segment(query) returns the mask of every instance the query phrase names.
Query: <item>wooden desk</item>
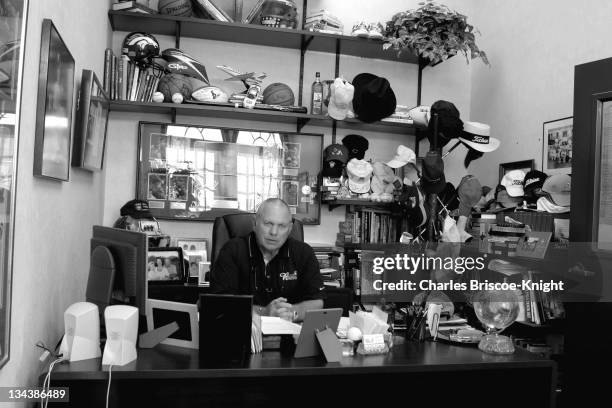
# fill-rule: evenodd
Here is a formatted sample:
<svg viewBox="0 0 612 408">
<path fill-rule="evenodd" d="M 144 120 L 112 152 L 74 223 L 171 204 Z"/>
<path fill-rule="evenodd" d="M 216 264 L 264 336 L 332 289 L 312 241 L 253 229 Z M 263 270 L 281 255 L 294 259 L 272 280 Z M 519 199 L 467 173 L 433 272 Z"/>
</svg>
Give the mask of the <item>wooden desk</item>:
<svg viewBox="0 0 612 408">
<path fill-rule="evenodd" d="M 294 359 L 281 356 L 279 352 L 268 351 L 252 356 L 247 366 L 242 368 L 199 368 L 197 351 L 161 345 L 149 350 L 138 350 L 138 360 L 122 367 L 113 367 L 109 406 L 116 407 L 277 407 L 319 406 L 324 407 L 376 406 L 404 401 L 408 407 L 412 402 L 430 402 L 432 407 L 479 406 L 489 403 L 496 407 L 551 407 L 556 374 L 555 363 L 520 350 L 510 356 L 495 356 L 483 354 L 476 348 L 455 346 L 432 342 L 418 343 L 407 342 L 395 345 L 388 355 L 344 357 L 340 363 L 325 363 L 323 358 Z M 100 370 L 101 358 L 57 366 L 52 375 L 52 386 L 70 386 L 70 403 L 57 403 L 57 407 L 104 407 L 109 372 Z"/>
</svg>

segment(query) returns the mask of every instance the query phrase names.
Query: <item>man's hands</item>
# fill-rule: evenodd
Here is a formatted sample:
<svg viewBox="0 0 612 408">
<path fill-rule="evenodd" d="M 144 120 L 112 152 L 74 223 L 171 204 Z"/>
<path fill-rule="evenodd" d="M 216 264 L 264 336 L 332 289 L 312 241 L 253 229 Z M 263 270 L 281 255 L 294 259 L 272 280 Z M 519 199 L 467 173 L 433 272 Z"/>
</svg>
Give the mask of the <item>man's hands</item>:
<svg viewBox="0 0 612 408">
<path fill-rule="evenodd" d="M 288 303 L 286 298 L 280 297 L 273 300 L 268 304 L 264 310 L 264 314 L 268 316 L 277 316 L 289 321 L 293 321 L 294 314 L 293 311 L 293 306 L 289 303 Z"/>
</svg>

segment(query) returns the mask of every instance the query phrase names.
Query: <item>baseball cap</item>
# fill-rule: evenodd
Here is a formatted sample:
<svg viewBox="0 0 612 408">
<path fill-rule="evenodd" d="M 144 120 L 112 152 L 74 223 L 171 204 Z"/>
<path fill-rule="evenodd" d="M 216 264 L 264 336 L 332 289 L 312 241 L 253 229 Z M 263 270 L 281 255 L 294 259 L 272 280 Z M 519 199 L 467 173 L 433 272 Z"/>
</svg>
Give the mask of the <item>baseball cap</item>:
<svg viewBox="0 0 612 408">
<path fill-rule="evenodd" d="M 482 195 L 482 188 L 477 178 L 472 175 L 465 175 L 462 179 L 457 189 L 460 201 L 459 208 L 459 215 L 468 216 L 471 214 L 471 210 L 479 201 Z"/>
<path fill-rule="evenodd" d="M 480 152 L 487 153 L 496 150 L 500 144 L 499 140 L 490 136 L 490 127 L 489 125 L 477 122 L 465 121 L 467 122 L 463 122 L 463 131 L 458 139 L 470 147 Z"/>
<path fill-rule="evenodd" d="M 520 197 L 524 196 L 523 186 L 523 182 L 525 178 L 525 172 L 519 169 L 510 171 L 504 175 L 501 181 L 501 185 L 504 186 L 506 190 L 511 197 Z"/>
<path fill-rule="evenodd" d="M 496 190 L 495 197 L 495 201 L 500 204 L 504 208 L 510 208 L 517 207 L 522 201 L 522 197 L 514 197 L 509 195 L 505 187 L 501 185 L 498 185 Z"/>
<path fill-rule="evenodd" d="M 545 180 L 542 186 L 542 191 L 549 194 L 552 202 L 558 206 L 566 207 L 570 206 L 571 196 L 571 177 L 567 174 L 557 174 L 549 177 Z"/>
<path fill-rule="evenodd" d="M 452 211 L 458 208 L 459 204 L 458 193 L 457 195 L 457 190 L 453 184 L 447 181 L 443 190 L 438 195 L 440 199 L 445 206 L 448 211 Z"/>
<path fill-rule="evenodd" d="M 388 80 L 370 73 L 360 73 L 351 81 L 354 87 L 353 108 L 356 115 L 359 120 L 369 123 L 377 121 L 389 116 L 395 112 L 396 106 L 396 98 Z"/>
<path fill-rule="evenodd" d="M 402 190 L 397 203 L 405 210 L 409 217 L 410 226 L 421 227 L 427 220 L 427 216 L 424 204 L 424 197 L 415 182 L 412 180 L 411 184 L 405 184 L 402 186 Z"/>
<path fill-rule="evenodd" d="M 413 150 L 403 145 L 398 145 L 395 157 L 386 164 L 392 168 L 398 168 L 403 166 L 409 163 L 414 164 L 416 163 L 416 155 Z"/>
<path fill-rule="evenodd" d="M 147 201 L 136 199 L 134 199 L 129 201 L 121 207 L 120 212 L 120 216 L 130 216 L 135 219 L 152 218 L 153 217 L 149 209 L 149 205 Z"/>
<path fill-rule="evenodd" d="M 527 172 L 523 183 L 523 187 L 524 193 L 526 197 L 535 197 L 537 190 L 542 188 L 543 184 L 547 177 L 546 173 L 536 170 L 532 170 Z"/>
<path fill-rule="evenodd" d="M 435 113 L 438 117 L 438 134 L 437 147 L 442 147 L 449 143 L 451 139 L 461 136 L 464 125 L 463 121 L 460 118 L 460 113 L 453 103 L 444 100 L 440 100 L 433 103 L 430 110 L 430 118 L 428 125 L 427 137 L 432 145 L 434 142 L 434 121 L 431 119 Z"/>
<path fill-rule="evenodd" d="M 435 193 L 437 194 L 444 190 L 446 183 L 444 172 L 444 164 L 440 154 L 438 151 L 429 151 L 424 158 L 422 168 L 422 182 L 423 190 L 427 193 Z"/>
<path fill-rule="evenodd" d="M 349 153 L 348 158 L 349 160 L 355 158 L 361 160 L 364 158 L 365 152 L 369 147 L 369 143 L 367 139 L 362 136 L 354 134 L 349 134 L 342 139 L 342 144 L 347 148 Z"/>
<path fill-rule="evenodd" d="M 330 88 L 330 96 L 328 108 L 328 115 L 334 119 L 339 120 L 344 120 L 346 117 L 350 108 L 350 105 L 354 95 L 354 88 L 352 84 L 342 78 L 336 78 Z"/>
<path fill-rule="evenodd" d="M 337 178 L 341 176 L 343 167 L 347 163 L 348 159 L 348 149 L 344 146 L 340 144 L 333 144 L 326 147 L 323 154 L 323 164 L 322 177 L 330 177 Z"/>
<path fill-rule="evenodd" d="M 370 192 L 370 182 L 373 169 L 370 163 L 364 160 L 360 160 L 353 158 L 347 163 L 347 174 L 349 178 L 348 183 L 349 190 L 354 193 L 362 194 Z"/>
</svg>

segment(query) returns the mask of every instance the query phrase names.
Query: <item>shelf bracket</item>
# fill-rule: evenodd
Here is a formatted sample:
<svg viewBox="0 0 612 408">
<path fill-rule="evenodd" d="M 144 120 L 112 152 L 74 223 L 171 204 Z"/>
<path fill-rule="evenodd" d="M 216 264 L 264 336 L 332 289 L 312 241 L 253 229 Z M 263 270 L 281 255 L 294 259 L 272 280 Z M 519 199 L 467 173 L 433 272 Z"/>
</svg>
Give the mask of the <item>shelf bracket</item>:
<svg viewBox="0 0 612 408">
<path fill-rule="evenodd" d="M 171 122 L 174 124 L 176 124 L 177 110 L 176 108 L 171 108 Z"/>
<path fill-rule="evenodd" d="M 335 60 L 335 74 L 334 79 L 339 77 L 340 59 L 341 47 L 341 43 L 340 38 L 337 38 L 336 41 Z"/>
<path fill-rule="evenodd" d="M 175 32 L 175 48 L 180 49 L 181 29 L 181 21 L 176 21 L 175 24 L 176 27 Z"/>
<path fill-rule="evenodd" d="M 310 119 L 306 118 L 298 118 L 297 121 L 297 132 L 301 132 L 301 131 L 305 125 L 309 122 Z"/>
<path fill-rule="evenodd" d="M 301 47 L 301 55 L 304 56 L 314 38 L 315 37 L 311 35 L 309 36 L 302 36 Z"/>
<path fill-rule="evenodd" d="M 332 122 L 332 144 L 335 144 L 336 142 L 336 137 L 337 125 L 337 121 L 334 119 Z"/>
<path fill-rule="evenodd" d="M 310 36 L 306 41 L 302 35 L 301 44 L 300 63 L 299 74 L 299 78 L 298 101 L 298 105 L 301 106 L 303 98 L 303 90 L 304 68 L 304 63 L 305 53 L 308 46 L 314 37 Z"/>
</svg>

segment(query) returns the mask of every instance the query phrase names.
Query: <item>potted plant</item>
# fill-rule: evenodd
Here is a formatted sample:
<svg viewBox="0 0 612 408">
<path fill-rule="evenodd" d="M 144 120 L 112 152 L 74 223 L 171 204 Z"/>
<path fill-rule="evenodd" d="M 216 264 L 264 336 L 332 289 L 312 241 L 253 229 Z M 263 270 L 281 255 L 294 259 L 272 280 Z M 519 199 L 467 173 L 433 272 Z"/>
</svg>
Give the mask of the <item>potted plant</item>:
<svg viewBox="0 0 612 408">
<path fill-rule="evenodd" d="M 429 65 L 434 65 L 462 52 L 469 64 L 470 59 L 481 58 L 486 65 L 490 65 L 485 52 L 479 49 L 475 41 L 475 32 L 479 33 L 473 26 L 467 23 L 467 17 L 431 0 L 425 2 L 419 3 L 420 8 L 395 14 L 386 26 L 386 39 L 383 48 L 388 49 L 392 47 L 400 53 L 406 50 L 415 53 L 427 61 Z"/>
</svg>

